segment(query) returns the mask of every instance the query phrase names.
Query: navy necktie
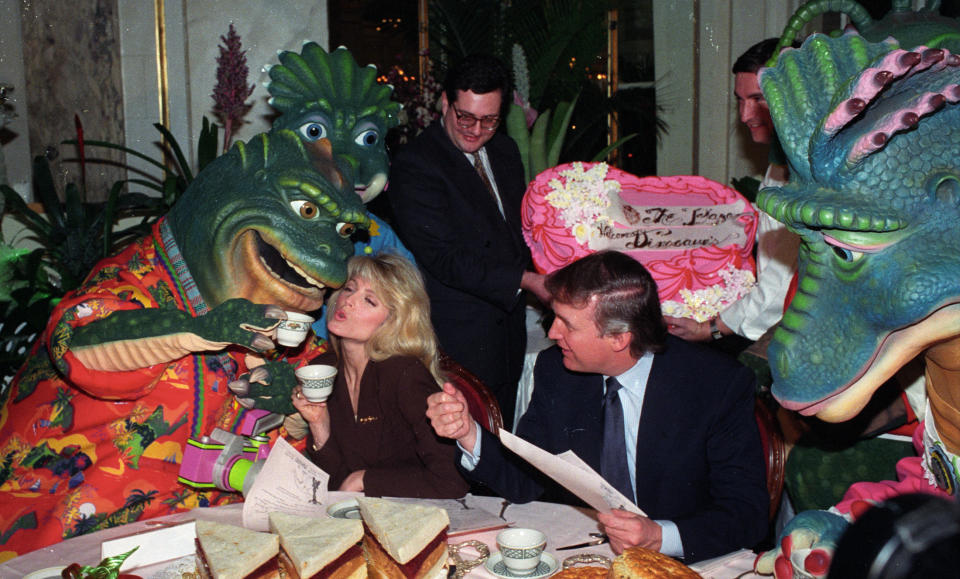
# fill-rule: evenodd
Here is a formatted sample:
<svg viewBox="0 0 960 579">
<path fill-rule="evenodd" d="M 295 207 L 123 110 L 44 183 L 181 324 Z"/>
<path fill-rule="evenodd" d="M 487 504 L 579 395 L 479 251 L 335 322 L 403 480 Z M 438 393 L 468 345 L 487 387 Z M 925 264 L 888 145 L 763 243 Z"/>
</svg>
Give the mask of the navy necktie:
<svg viewBox="0 0 960 579">
<path fill-rule="evenodd" d="M 634 494 L 627 464 L 628 459 L 626 450 L 623 413 L 622 404 L 618 395 L 621 385 L 614 376 L 606 378 L 606 392 L 603 403 L 604 409 L 604 429 L 603 450 L 601 460 L 601 474 L 604 479 L 632 501 Z"/>
</svg>

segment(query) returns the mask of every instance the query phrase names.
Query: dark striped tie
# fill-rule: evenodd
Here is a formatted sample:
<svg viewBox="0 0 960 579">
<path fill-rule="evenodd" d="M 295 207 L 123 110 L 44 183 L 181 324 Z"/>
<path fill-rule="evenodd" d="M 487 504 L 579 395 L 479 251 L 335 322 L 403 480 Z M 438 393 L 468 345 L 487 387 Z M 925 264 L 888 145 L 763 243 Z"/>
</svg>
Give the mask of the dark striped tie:
<svg viewBox="0 0 960 579">
<path fill-rule="evenodd" d="M 473 154 L 474 158 L 474 168 L 478 173 L 486 189 L 496 202 L 498 201 L 495 191 L 487 173 L 482 162 L 480 153 L 479 151 Z M 497 203 L 497 204 L 499 208 L 499 203 Z"/>
<path fill-rule="evenodd" d="M 618 395 L 621 385 L 614 376 L 606 378 L 606 392 L 604 398 L 604 429 L 603 450 L 601 460 L 601 474 L 603 478 L 633 502 L 634 493 L 627 464 L 628 459 L 626 450 L 623 411 L 622 404 Z"/>
</svg>

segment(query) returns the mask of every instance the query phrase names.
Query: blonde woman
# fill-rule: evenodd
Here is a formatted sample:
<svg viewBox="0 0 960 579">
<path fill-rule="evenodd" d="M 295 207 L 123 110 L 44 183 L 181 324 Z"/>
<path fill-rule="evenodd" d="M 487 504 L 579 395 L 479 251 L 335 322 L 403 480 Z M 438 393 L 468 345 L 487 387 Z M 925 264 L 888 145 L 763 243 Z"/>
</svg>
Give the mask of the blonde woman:
<svg viewBox="0 0 960 579">
<path fill-rule="evenodd" d="M 310 403 L 295 389 L 292 400 L 309 427 L 306 455 L 330 475 L 330 488 L 345 491 L 361 491 L 370 496 L 403 496 L 453 499 L 465 495 L 469 487 L 455 467 L 455 446 L 435 435 L 425 415 L 427 396 L 440 391 L 437 342 L 430 320 L 429 303 L 419 271 L 406 259 L 389 253 L 375 256 L 355 256 L 348 262 L 348 281 L 328 299 L 327 326 L 333 348 L 312 362 L 337 366 L 338 371 L 333 392 L 325 403 Z"/>
</svg>

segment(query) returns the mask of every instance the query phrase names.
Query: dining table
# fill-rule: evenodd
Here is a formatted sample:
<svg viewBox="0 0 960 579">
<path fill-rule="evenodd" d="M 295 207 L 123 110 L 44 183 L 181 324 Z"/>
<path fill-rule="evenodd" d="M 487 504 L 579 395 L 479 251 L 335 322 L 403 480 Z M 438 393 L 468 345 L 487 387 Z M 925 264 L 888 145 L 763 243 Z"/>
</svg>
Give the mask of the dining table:
<svg viewBox="0 0 960 579">
<path fill-rule="evenodd" d="M 603 532 L 593 509 L 538 501 L 521 504 L 514 504 L 495 496 L 468 495 L 456 502 L 465 509 L 480 509 L 503 521 L 501 526 L 528 527 L 543 531 L 548 536 L 544 560 L 556 564 L 549 569 L 538 573 L 534 579 L 543 579 L 562 567 L 564 563 L 600 565 L 616 556 L 607 542 L 571 549 L 560 548 L 592 541 Z M 101 558 L 101 545 L 105 542 L 200 519 L 242 525 L 242 503 L 210 508 L 200 508 L 127 524 L 71 538 L 0 563 L 0 579 L 19 579 L 33 575 L 30 579 L 56 577 L 56 570 L 72 563 L 95 565 Z M 456 554 L 451 563 L 469 567 L 485 546 L 492 562 L 497 556 L 496 537 L 499 527 L 450 535 L 447 543 Z M 755 554 L 746 549 L 690 566 L 706 579 L 725 579 L 759 577 L 751 572 Z M 145 579 L 178 579 L 195 568 L 194 555 L 122 571 L 133 573 Z M 459 578 L 508 579 L 487 561 L 460 573 Z M 362 494 L 334 491 L 327 494 L 322 504 L 333 506 Z M 572 563 L 585 559 L 588 563 Z"/>
</svg>

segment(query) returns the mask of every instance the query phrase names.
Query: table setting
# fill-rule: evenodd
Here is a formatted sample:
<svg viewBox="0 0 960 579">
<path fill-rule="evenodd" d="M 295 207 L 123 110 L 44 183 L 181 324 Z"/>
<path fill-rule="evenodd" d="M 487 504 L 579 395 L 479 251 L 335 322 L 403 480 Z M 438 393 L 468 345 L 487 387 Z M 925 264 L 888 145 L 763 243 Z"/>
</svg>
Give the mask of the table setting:
<svg viewBox="0 0 960 579">
<path fill-rule="evenodd" d="M 451 528 L 448 535 L 448 545 L 451 552 L 451 577 L 498 579 L 543 579 L 560 570 L 565 564 L 603 565 L 615 556 L 598 523 L 593 509 L 537 501 L 524 504 L 513 504 L 499 497 L 469 495 L 455 501 L 444 501 L 451 516 Z M 200 519 L 242 525 L 242 503 L 212 508 L 200 508 L 144 521 L 140 521 L 72 538 L 4 562 L 0 564 L 0 578 L 26 577 L 42 579 L 59 577 L 59 569 L 71 564 L 94 565 L 101 559 L 101 546 L 117 542 L 116 548 L 128 548 L 121 540 L 137 542 L 137 538 L 143 538 L 143 546 L 152 549 L 157 542 L 151 533 L 175 528 Z M 520 537 L 542 536 L 541 554 L 533 572 L 526 575 L 513 574 L 504 563 L 504 546 L 497 536 L 505 530 L 522 531 Z M 730 555 L 690 566 L 705 578 L 726 579 L 757 576 L 750 572 L 755 555 L 745 549 Z M 144 579 L 178 579 L 195 565 L 192 553 L 128 570 Z M 352 505 L 362 493 L 328 492 L 323 503 L 327 516 L 345 518 L 360 516 Z M 474 530 L 466 528 L 473 524 L 488 527 Z"/>
</svg>

